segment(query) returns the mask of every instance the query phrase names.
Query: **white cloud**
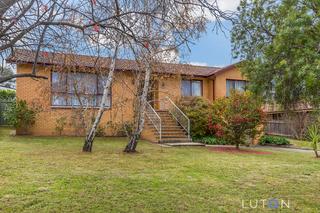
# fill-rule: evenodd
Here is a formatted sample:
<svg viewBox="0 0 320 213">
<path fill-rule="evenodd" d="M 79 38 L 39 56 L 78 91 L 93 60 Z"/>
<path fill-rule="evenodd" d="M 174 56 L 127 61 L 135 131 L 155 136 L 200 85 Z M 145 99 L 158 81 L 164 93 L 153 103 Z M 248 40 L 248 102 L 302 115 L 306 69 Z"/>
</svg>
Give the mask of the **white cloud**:
<svg viewBox="0 0 320 213">
<path fill-rule="evenodd" d="M 208 64 L 204 62 L 191 62 L 188 64 L 199 66 L 208 66 Z"/>
<path fill-rule="evenodd" d="M 226 11 L 236 11 L 236 10 L 240 3 L 240 0 L 217 0 L 218 5 L 221 10 Z"/>
<path fill-rule="evenodd" d="M 240 3 L 240 0 L 216 0 L 216 3 L 215 0 L 208 0 L 209 3 L 214 3 L 213 7 L 214 6 L 218 6 L 220 10 L 224 11 L 225 12 L 235 12 Z M 197 15 L 199 16 L 204 14 L 210 21 L 215 21 L 215 17 L 211 15 L 210 11 L 207 9 L 206 9 L 203 11 L 202 11 L 198 8 L 197 7 L 194 11 L 195 15 Z"/>
</svg>

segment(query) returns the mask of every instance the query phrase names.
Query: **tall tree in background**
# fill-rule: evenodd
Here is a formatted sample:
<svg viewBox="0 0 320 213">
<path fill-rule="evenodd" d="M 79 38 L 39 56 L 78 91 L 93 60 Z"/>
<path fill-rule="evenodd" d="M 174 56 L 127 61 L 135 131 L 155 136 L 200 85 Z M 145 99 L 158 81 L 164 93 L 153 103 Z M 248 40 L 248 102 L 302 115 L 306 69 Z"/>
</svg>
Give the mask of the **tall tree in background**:
<svg viewBox="0 0 320 213">
<path fill-rule="evenodd" d="M 320 4 L 320 0 L 283 0 L 279 1 L 267 0 L 242 0 L 238 9 L 239 14 L 234 23 L 232 34 L 233 52 L 235 57 L 244 61 L 240 66 L 241 70 L 248 78 L 251 83 L 251 87 L 252 91 L 268 100 L 274 100 L 288 110 L 293 110 L 300 104 L 310 104 L 315 107 L 319 106 L 320 100 Z"/>
</svg>

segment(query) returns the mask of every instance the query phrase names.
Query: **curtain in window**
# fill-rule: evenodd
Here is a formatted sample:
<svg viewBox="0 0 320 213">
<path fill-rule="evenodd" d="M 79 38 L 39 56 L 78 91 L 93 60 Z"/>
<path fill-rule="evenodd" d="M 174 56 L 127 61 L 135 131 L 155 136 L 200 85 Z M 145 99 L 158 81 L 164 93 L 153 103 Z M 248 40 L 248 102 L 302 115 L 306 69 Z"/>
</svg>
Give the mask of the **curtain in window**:
<svg viewBox="0 0 320 213">
<path fill-rule="evenodd" d="M 103 91 L 104 82 L 95 74 L 83 73 L 64 73 L 52 72 L 52 106 L 80 106 L 81 104 L 85 107 L 95 107 L 100 105 L 102 97 Z M 111 89 L 109 92 L 106 106 L 109 107 L 111 106 Z"/>
<path fill-rule="evenodd" d="M 244 81 L 235 81 L 235 89 L 242 92 L 246 89 L 245 88 L 246 82 Z"/>
<path fill-rule="evenodd" d="M 226 97 L 229 97 L 230 95 L 231 89 L 232 91 L 235 87 L 235 85 L 234 81 L 230 80 L 227 80 L 226 85 Z"/>
<path fill-rule="evenodd" d="M 52 94 L 52 105 L 55 106 L 65 106 L 67 105 L 66 98 L 63 94 Z"/>
<path fill-rule="evenodd" d="M 66 90 L 66 75 L 65 73 L 61 73 L 53 72 L 52 75 L 51 88 L 52 86 L 52 105 L 57 106 L 62 105 L 66 105 L 67 103 L 66 94 L 65 96 Z"/>
<path fill-rule="evenodd" d="M 201 96 L 201 81 L 192 81 L 192 96 Z"/>
<path fill-rule="evenodd" d="M 181 90 L 182 96 L 201 96 L 202 94 L 202 81 L 198 80 L 182 80 L 181 85 Z"/>
<path fill-rule="evenodd" d="M 52 91 L 55 92 L 66 92 L 66 75 L 65 73 L 61 73 L 53 72 L 52 75 Z"/>
<path fill-rule="evenodd" d="M 231 92 L 231 90 L 235 90 L 243 92 L 244 90 L 245 92 L 246 86 L 246 81 L 240 80 L 227 80 L 226 83 L 226 97 L 229 97 Z"/>
<path fill-rule="evenodd" d="M 189 80 L 182 80 L 182 96 L 191 96 L 191 84 Z"/>
</svg>

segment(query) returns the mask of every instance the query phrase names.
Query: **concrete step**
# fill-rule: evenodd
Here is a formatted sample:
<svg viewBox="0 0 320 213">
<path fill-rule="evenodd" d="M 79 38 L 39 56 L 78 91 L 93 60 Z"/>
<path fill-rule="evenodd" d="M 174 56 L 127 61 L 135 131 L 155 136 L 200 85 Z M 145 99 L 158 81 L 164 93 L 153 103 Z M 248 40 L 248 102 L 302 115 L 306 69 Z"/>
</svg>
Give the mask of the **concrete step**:
<svg viewBox="0 0 320 213">
<path fill-rule="evenodd" d="M 161 135 L 161 138 L 164 139 L 179 138 L 188 138 L 187 135 L 181 134 L 177 134 L 173 135 Z M 159 135 L 156 135 L 156 138 L 159 138 Z"/>
<path fill-rule="evenodd" d="M 163 139 L 159 142 L 162 143 L 183 143 L 181 142 L 185 143 L 188 142 L 192 142 L 192 140 L 186 137 L 182 138 L 169 138 Z"/>
<path fill-rule="evenodd" d="M 162 130 L 161 128 L 162 132 L 173 132 L 177 131 L 178 133 L 178 131 L 183 132 L 185 131 L 180 127 L 169 127 L 163 128 L 162 126 Z"/>
<path fill-rule="evenodd" d="M 175 135 L 184 136 L 182 137 L 187 136 L 187 133 L 184 131 L 171 131 L 173 132 L 168 131 L 166 132 L 162 132 L 162 136 L 167 135 Z M 153 131 L 154 135 L 157 136 L 159 135 L 158 131 Z"/>
<path fill-rule="evenodd" d="M 174 119 L 172 118 L 168 119 L 170 118 L 166 119 L 162 119 L 161 117 L 161 122 L 164 123 L 174 123 L 178 124 L 178 122 Z M 147 119 L 145 120 L 148 122 L 153 122 L 151 120 Z M 159 120 L 154 119 L 157 121 Z"/>
<path fill-rule="evenodd" d="M 177 134 L 181 134 L 186 135 L 186 132 L 182 130 L 181 131 L 177 131 L 173 130 L 174 131 L 162 131 L 162 135 L 168 135 Z M 153 131 L 155 132 L 153 133 L 158 134 L 158 131 L 156 130 Z"/>
<path fill-rule="evenodd" d="M 180 143 L 164 143 L 164 145 L 169 146 L 179 147 L 186 146 L 205 146 L 205 144 L 193 142 L 182 142 Z"/>
<path fill-rule="evenodd" d="M 167 110 L 156 110 L 157 113 L 169 113 L 169 111 Z"/>
<path fill-rule="evenodd" d="M 176 125 L 164 125 L 166 126 L 161 126 L 162 130 L 169 129 L 182 129 L 182 130 L 184 129 L 180 126 Z"/>
<path fill-rule="evenodd" d="M 173 120 L 161 120 L 161 122 L 163 125 L 168 124 L 172 124 L 179 125 L 177 121 Z"/>
<path fill-rule="evenodd" d="M 166 143 L 179 144 L 185 144 L 192 143 L 192 145 L 196 145 L 194 144 L 193 144 L 191 139 L 188 138 L 187 134 L 184 129 L 183 129 L 169 112 L 165 110 L 158 110 L 156 111 L 161 119 L 162 128 L 161 141 L 159 141 L 159 143 L 163 143 L 168 144 Z M 151 121 L 151 120 L 147 119 L 146 125 L 151 128 L 153 132 L 155 137 L 159 140 L 159 135 L 158 131 L 154 128 L 154 126 Z M 153 116 L 155 115 L 151 115 L 149 116 Z"/>
<path fill-rule="evenodd" d="M 162 131 L 166 132 L 167 130 L 170 131 L 184 131 L 184 130 L 181 126 L 175 125 L 167 125 L 169 126 L 164 126 L 160 127 L 162 128 Z M 153 124 L 146 124 L 148 128 L 149 127 L 155 129 Z"/>
</svg>

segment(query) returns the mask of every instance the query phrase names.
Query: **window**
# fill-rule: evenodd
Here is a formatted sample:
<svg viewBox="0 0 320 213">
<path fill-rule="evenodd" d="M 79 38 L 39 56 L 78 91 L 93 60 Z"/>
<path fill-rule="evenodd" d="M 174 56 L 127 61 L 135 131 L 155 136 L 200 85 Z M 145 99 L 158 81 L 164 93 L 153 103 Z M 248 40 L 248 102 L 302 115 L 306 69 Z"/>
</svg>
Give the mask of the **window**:
<svg viewBox="0 0 320 213">
<path fill-rule="evenodd" d="M 92 107 L 99 107 L 102 99 L 104 82 L 102 78 L 98 78 L 97 74 L 79 73 L 72 73 L 52 72 L 51 92 L 51 102 L 52 106 L 71 106 L 75 107 L 79 106 Z M 111 91 L 109 91 L 108 98 L 106 103 L 106 107 L 111 107 Z"/>
<path fill-rule="evenodd" d="M 198 80 L 182 80 L 181 90 L 182 94 L 182 96 L 202 96 L 202 81 Z"/>
<path fill-rule="evenodd" d="M 231 90 L 244 91 L 246 90 L 247 81 L 241 80 L 227 80 L 226 83 L 226 97 L 229 97 L 230 95 Z"/>
</svg>

